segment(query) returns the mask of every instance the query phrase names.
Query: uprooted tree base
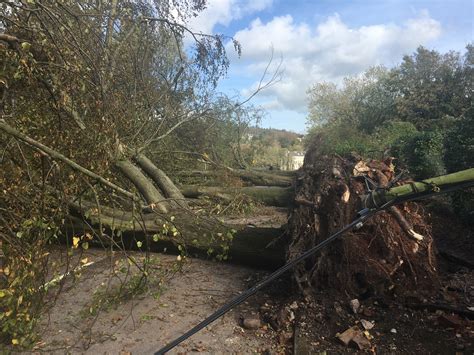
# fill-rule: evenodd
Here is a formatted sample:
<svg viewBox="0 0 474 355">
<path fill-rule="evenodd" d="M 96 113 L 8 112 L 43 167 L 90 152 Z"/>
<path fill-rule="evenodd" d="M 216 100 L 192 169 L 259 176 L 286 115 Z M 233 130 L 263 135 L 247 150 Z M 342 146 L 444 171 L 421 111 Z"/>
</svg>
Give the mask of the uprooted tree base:
<svg viewBox="0 0 474 355">
<path fill-rule="evenodd" d="M 436 289 L 437 281 L 436 261 L 430 227 L 425 222 L 425 212 L 419 204 L 409 203 L 379 213 L 365 222 L 363 227 L 346 234 L 294 270 L 294 276 L 299 287 L 308 295 L 313 291 L 327 288 L 356 297 L 394 293 L 401 294 L 416 290 L 426 292 Z M 337 157 L 322 157 L 311 151 L 306 155 L 304 165 L 297 180 L 295 200 L 297 206 L 293 209 L 289 222 L 289 233 L 292 237 L 287 256 L 289 260 L 316 245 L 352 221 L 360 208 L 360 196 L 366 192 L 366 179 L 369 178 L 381 187 L 387 186 L 394 177 L 393 166 L 390 159 L 384 162 L 374 161 L 365 162 L 355 157 L 344 159 Z"/>
</svg>

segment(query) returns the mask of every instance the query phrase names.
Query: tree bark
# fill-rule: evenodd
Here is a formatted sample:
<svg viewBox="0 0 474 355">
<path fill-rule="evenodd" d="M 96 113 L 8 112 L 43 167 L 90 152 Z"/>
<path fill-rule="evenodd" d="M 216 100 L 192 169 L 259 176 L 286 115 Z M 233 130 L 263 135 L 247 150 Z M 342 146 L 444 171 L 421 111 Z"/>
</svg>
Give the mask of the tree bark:
<svg viewBox="0 0 474 355">
<path fill-rule="evenodd" d="M 420 197 L 434 192 L 441 193 L 447 192 L 459 188 L 465 188 L 474 186 L 474 168 L 469 169 L 450 174 L 423 180 L 419 182 L 412 182 L 404 184 L 400 186 L 393 187 L 387 190 L 377 190 L 366 196 L 364 200 L 364 206 L 368 208 L 373 208 L 394 200 L 398 201 L 411 196 L 416 195 Z"/>
<path fill-rule="evenodd" d="M 181 186 L 181 191 L 186 198 L 197 198 L 204 196 L 216 197 L 230 202 L 237 194 L 243 194 L 267 205 L 279 207 L 287 207 L 291 205 L 293 200 L 293 188 L 289 187 L 285 188 L 281 187 L 264 187 L 266 186 L 256 187 L 228 188 L 220 187 L 206 187 L 195 185 Z"/>
<path fill-rule="evenodd" d="M 171 204 L 184 208 L 188 208 L 188 205 L 183 195 L 179 189 L 175 185 L 172 181 L 162 170 L 155 166 L 152 161 L 142 154 L 138 154 L 135 159 L 138 164 L 145 172 L 157 185 L 167 198 L 172 199 Z"/>
<path fill-rule="evenodd" d="M 114 243 L 128 249 L 137 249 L 137 241 L 142 242 L 142 249 L 146 249 L 163 252 L 164 249 L 171 252 L 178 252 L 178 245 L 184 247 L 189 254 L 203 257 L 213 257 L 223 252 L 223 247 L 229 244 L 228 256 L 230 261 L 256 267 L 274 268 L 283 264 L 285 260 L 284 248 L 273 243 L 285 233 L 281 228 L 253 228 L 243 225 L 227 225 L 210 217 L 197 215 L 181 210 L 173 212 L 173 217 L 156 214 L 137 214 L 100 205 L 100 210 L 94 203 L 82 201 L 78 203 L 70 203 L 71 216 L 66 229 L 66 233 L 69 238 L 88 232 L 97 236 L 102 235 L 100 242 L 107 245 L 112 243 L 111 235 L 113 230 L 116 236 L 120 230 L 121 238 L 113 237 Z M 175 236 L 171 233 L 163 234 L 163 224 L 174 226 L 179 233 Z M 228 234 L 231 229 L 237 230 L 230 243 Z M 159 240 L 155 243 L 152 236 L 159 233 Z M 103 234 L 97 232 L 100 225 L 103 229 Z M 99 242 L 98 238 L 93 238 L 97 243 Z"/>
<path fill-rule="evenodd" d="M 240 169 L 238 170 L 226 170 L 225 173 L 238 177 L 245 182 L 257 186 L 270 186 L 287 187 L 291 186 L 296 172 L 282 171 L 276 171 L 268 172 L 252 170 L 246 170 Z M 214 178 L 219 176 L 219 171 L 186 171 L 178 174 L 183 177 L 205 177 Z"/>
<path fill-rule="evenodd" d="M 152 208 L 163 213 L 168 213 L 168 207 L 164 197 L 153 184 L 142 172 L 139 168 L 127 160 L 120 160 L 115 163 L 115 165 L 135 186 L 144 198 L 148 205 L 152 205 Z"/>
</svg>

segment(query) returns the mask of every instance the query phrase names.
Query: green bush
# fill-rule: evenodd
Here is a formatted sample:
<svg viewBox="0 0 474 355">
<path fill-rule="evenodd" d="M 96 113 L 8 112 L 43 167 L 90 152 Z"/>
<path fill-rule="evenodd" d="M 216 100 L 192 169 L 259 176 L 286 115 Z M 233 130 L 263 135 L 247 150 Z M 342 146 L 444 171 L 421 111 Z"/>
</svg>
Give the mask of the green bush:
<svg viewBox="0 0 474 355">
<path fill-rule="evenodd" d="M 321 154 L 333 154 L 335 153 L 343 156 L 353 152 L 357 153 L 363 156 L 370 156 L 379 150 L 377 144 L 371 137 L 371 136 L 360 131 L 356 127 L 345 124 L 333 124 L 322 127 L 315 127 L 309 131 L 305 144 L 307 146 L 315 146 Z"/>
<path fill-rule="evenodd" d="M 446 171 L 444 164 L 444 135 L 439 131 L 424 131 L 416 134 L 406 140 L 401 140 L 396 144 L 397 148 L 396 150 L 400 161 L 407 167 L 412 177 L 416 179 L 424 179 L 441 175 L 445 173 Z"/>
<path fill-rule="evenodd" d="M 446 136 L 445 143 L 446 148 L 444 157 L 446 168 L 449 173 L 458 171 L 474 167 L 474 109 L 471 107 L 457 123 L 454 128 L 449 131 Z M 467 222 L 474 225 L 474 189 L 470 189 L 456 192 L 452 194 L 453 209 L 458 214 Z"/>
</svg>

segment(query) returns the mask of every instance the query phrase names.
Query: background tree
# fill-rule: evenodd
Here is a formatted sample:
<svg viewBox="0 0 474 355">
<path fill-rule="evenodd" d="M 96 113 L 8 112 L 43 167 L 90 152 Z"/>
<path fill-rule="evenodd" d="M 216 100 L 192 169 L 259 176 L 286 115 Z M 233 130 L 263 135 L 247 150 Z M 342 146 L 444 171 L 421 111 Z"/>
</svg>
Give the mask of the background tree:
<svg viewBox="0 0 474 355">
<path fill-rule="evenodd" d="M 455 52 L 443 54 L 421 47 L 413 54 L 404 56 L 400 64 L 392 69 L 374 68 L 359 76 L 346 78 L 340 87 L 333 84 L 323 83 L 315 84 L 308 92 L 310 100 L 308 122 L 311 127 L 306 144 L 317 146 L 320 153 L 337 153 L 342 155 L 352 152 L 379 158 L 385 155 L 393 155 L 398 158 L 397 166 L 409 170 L 414 178 L 419 179 L 465 169 L 474 166 L 471 158 L 472 94 L 473 71 L 472 66 L 473 48 L 468 44 L 465 55 Z M 463 202 L 456 202 L 457 210 L 472 219 L 472 208 L 470 195 L 465 193 Z"/>
</svg>

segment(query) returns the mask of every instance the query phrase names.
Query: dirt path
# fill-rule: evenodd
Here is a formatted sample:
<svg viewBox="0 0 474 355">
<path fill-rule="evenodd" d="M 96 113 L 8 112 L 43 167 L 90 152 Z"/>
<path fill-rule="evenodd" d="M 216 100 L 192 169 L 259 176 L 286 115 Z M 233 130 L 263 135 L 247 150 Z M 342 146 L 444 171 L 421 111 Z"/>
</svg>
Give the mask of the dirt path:
<svg viewBox="0 0 474 355">
<path fill-rule="evenodd" d="M 109 259 L 103 251 L 93 250 L 82 256 L 95 263 L 83 269 L 82 276 L 73 283 L 69 280 L 55 304 L 42 319 L 41 334 L 42 341 L 41 350 L 54 353 L 116 354 L 120 353 L 151 354 L 158 349 L 196 324 L 240 291 L 246 289 L 247 284 L 260 272 L 238 266 L 193 259 L 185 263 L 181 272 L 177 272 L 161 287 L 153 287 L 145 293 L 129 300 L 110 305 L 96 316 L 94 312 L 89 312 L 95 300 L 94 292 L 105 288 L 110 276 Z M 239 317 L 258 313 L 258 304 L 243 305 L 232 311 L 178 347 L 172 353 L 186 353 L 194 351 L 216 354 L 237 354 L 262 352 L 273 347 L 272 335 L 264 330 L 246 330 L 239 326 Z M 168 268 L 175 264 L 176 256 L 159 255 L 158 268 Z"/>
</svg>

